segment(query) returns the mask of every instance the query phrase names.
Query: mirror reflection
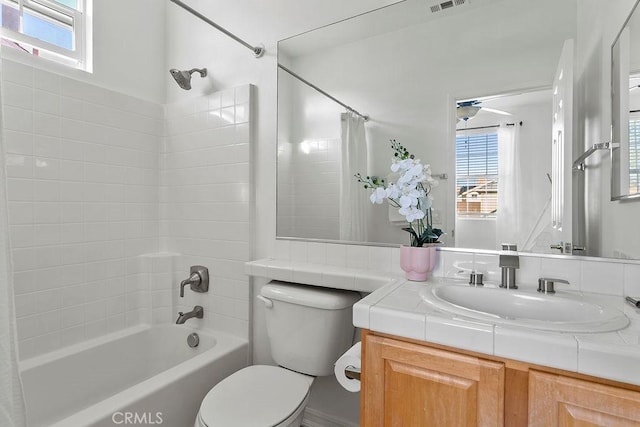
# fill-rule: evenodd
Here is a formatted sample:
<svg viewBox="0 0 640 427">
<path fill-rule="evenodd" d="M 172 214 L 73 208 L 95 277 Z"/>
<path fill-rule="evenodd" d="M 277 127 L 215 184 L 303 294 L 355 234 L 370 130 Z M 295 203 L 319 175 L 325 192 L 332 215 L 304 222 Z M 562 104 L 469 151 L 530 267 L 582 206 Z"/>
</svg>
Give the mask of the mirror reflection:
<svg viewBox="0 0 640 427">
<path fill-rule="evenodd" d="M 333 100 L 281 68 L 278 72 L 278 167 L 277 236 L 381 244 L 407 244 L 406 222 L 395 209 L 369 203 L 369 194 L 352 176 L 356 172 L 383 178 L 390 177 L 390 140 L 395 139 L 429 166 L 440 184 L 432 189 L 434 225 L 446 233 L 441 240 L 448 246 L 496 248 L 506 238 L 525 250 L 559 253 L 550 247 L 572 238 L 559 235 L 552 225 L 552 153 L 553 82 L 565 40 L 573 38 L 576 32 L 576 0 L 511 1 L 479 0 L 435 12 L 422 1 L 406 1 L 279 42 L 278 63 L 331 96 Z M 500 167 L 498 146 L 509 138 L 519 141 L 519 155 Z M 459 120 L 461 106 L 477 114 Z M 349 152 L 347 141 L 357 141 L 358 152 Z M 505 207 L 518 205 L 519 213 L 514 217 Z M 487 155 L 482 159 L 473 154 L 483 146 Z M 369 117 L 366 122 L 343 105 Z M 517 204 L 501 200 L 501 196 L 522 201 Z"/>
<path fill-rule="evenodd" d="M 616 200 L 640 197 L 640 52 L 638 48 L 640 44 L 640 13 L 636 4 L 626 23 L 618 35 L 612 47 L 612 140 L 614 144 L 612 151 L 612 199 Z"/>
</svg>

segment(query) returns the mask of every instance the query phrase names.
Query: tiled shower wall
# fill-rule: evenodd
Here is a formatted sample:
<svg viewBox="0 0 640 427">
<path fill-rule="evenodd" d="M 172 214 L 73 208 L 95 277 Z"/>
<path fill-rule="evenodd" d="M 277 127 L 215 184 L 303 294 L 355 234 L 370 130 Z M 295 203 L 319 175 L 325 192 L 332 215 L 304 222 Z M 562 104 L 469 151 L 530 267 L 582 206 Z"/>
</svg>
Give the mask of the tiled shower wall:
<svg viewBox="0 0 640 427">
<path fill-rule="evenodd" d="M 278 175 L 279 187 L 278 198 L 278 234 L 284 236 L 339 240 L 340 178 L 341 139 L 325 139 L 307 140 L 296 143 L 279 142 L 278 158 L 279 162 Z"/>
<path fill-rule="evenodd" d="M 251 233 L 250 206 L 253 198 L 251 192 L 251 99 L 253 87 L 247 85 L 166 106 L 166 135 L 162 160 L 161 177 L 160 232 L 162 249 L 180 254 L 173 256 L 173 284 L 161 290 L 154 290 L 154 321 L 175 321 L 177 310 L 190 311 L 196 304 L 204 307 L 204 320 L 188 320 L 191 324 L 207 327 L 247 338 L 249 327 L 249 279 L 244 273 L 244 262 L 251 260 Z M 184 299 L 178 297 L 178 283 L 189 276 L 190 265 L 203 265 L 209 269 L 211 283 L 208 293 L 195 293 L 186 287 Z"/>
<path fill-rule="evenodd" d="M 18 330 L 21 358 L 27 357 L 146 321 L 149 316 L 149 299 L 138 255 L 158 251 L 158 165 L 163 122 L 163 107 L 7 60 L 2 61 L 2 91 L 7 159 L 10 229 L 13 252 Z"/>
</svg>

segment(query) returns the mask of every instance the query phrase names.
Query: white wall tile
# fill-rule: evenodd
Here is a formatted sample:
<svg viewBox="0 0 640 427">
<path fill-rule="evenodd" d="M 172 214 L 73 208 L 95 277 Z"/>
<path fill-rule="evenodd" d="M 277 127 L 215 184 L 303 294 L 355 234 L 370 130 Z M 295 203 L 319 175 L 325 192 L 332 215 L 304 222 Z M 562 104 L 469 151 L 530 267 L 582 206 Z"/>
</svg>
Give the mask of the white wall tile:
<svg viewBox="0 0 640 427">
<path fill-rule="evenodd" d="M 622 296 L 624 287 L 624 264 L 613 262 L 582 262 L 582 278 L 579 284 L 579 290 L 586 292 L 605 293 L 605 294 Z"/>
<path fill-rule="evenodd" d="M 353 268 L 364 269 L 368 267 L 369 263 L 369 249 L 367 246 L 353 245 L 346 245 L 347 253 L 347 260 L 346 258 L 347 265 Z"/>
<path fill-rule="evenodd" d="M 244 262 L 248 261 L 251 253 L 250 212 L 251 201 L 250 182 L 250 140 L 241 147 L 235 146 L 235 90 L 231 89 L 223 92 L 166 105 L 165 113 L 166 144 L 159 163 L 164 166 L 161 175 L 161 188 L 148 203 L 159 203 L 161 223 L 155 230 L 156 235 L 161 229 L 164 237 L 162 249 L 180 253 L 175 259 L 175 275 L 171 290 L 161 296 L 157 294 L 153 306 L 153 322 L 175 321 L 176 310 L 191 310 L 196 303 L 205 308 L 205 319 L 193 323 L 248 337 L 248 321 L 249 297 L 248 278 L 244 274 Z M 203 265 L 209 268 L 211 277 L 210 292 L 199 295 L 187 289 L 184 299 L 176 299 L 177 283 L 188 276 L 189 265 Z M 308 261 L 307 242 L 277 241 L 275 246 L 280 258 Z M 148 188 L 128 185 L 127 190 L 127 202 L 152 196 Z M 170 294 L 173 302 L 171 310 L 165 310 L 162 304 L 166 304 Z M 155 125 L 149 121 L 141 131 L 150 131 Z M 291 280 L 291 271 L 280 279 Z M 318 252 L 312 252 L 313 258 L 322 257 Z M 196 205 L 198 209 L 185 208 Z"/>
<path fill-rule="evenodd" d="M 627 296 L 637 297 L 640 298 L 640 265 L 634 264 L 625 264 L 624 267 L 624 295 Z"/>
<path fill-rule="evenodd" d="M 537 282 L 541 275 L 540 271 L 541 265 L 540 258 L 528 256 L 520 256 L 520 267 L 517 272 L 517 284 L 522 289 L 537 289 Z"/>
<path fill-rule="evenodd" d="M 327 264 L 338 267 L 347 267 L 347 262 L 346 260 L 347 256 L 347 245 L 335 244 L 327 244 L 326 253 Z"/>
<path fill-rule="evenodd" d="M 161 146 L 158 134 L 141 135 L 141 131 L 152 132 L 163 122 L 163 109 L 125 95 L 116 96 L 104 89 L 3 60 L 3 109 L 5 114 L 8 169 L 9 210 L 14 261 L 16 294 L 20 296 L 17 315 L 21 320 L 20 347 L 26 349 L 26 355 L 35 355 L 146 320 L 148 306 L 137 299 L 130 315 L 125 316 L 124 283 L 130 284 L 133 277 L 125 269 L 125 249 L 158 251 L 158 237 L 153 225 L 158 215 L 154 190 L 158 185 L 158 160 Z M 143 200 L 133 209 L 127 209 L 125 182 L 138 192 L 132 194 Z M 147 172 L 127 176 L 123 166 L 128 162 L 133 167 L 145 166 Z M 145 235 L 133 238 L 125 232 L 124 222 Z M 109 104 L 116 98 L 120 104 Z"/>
</svg>

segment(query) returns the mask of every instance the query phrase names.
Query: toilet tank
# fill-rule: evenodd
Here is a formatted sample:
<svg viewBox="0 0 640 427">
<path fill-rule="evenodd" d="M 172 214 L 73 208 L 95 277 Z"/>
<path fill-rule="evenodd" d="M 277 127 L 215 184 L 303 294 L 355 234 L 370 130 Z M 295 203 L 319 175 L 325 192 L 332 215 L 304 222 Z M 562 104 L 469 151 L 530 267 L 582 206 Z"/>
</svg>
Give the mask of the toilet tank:
<svg viewBox="0 0 640 427">
<path fill-rule="evenodd" d="M 323 376 L 332 375 L 335 361 L 352 345 L 354 334 L 352 319 L 352 305 L 360 299 L 359 293 L 347 291 L 272 281 L 261 289 L 261 300 L 265 301 L 266 324 L 273 358 L 278 365 L 299 372 L 315 376 Z"/>
</svg>

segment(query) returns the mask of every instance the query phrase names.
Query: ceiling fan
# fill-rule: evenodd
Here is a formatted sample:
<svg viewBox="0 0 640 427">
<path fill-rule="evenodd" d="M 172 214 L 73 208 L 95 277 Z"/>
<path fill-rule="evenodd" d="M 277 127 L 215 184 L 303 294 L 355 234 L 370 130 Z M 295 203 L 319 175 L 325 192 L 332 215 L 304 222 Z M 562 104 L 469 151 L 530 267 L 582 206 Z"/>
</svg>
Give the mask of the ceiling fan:
<svg viewBox="0 0 640 427">
<path fill-rule="evenodd" d="M 462 120 L 466 121 L 474 117 L 481 109 L 485 111 L 501 115 L 513 115 L 510 113 L 505 111 L 482 106 L 480 104 L 484 101 L 476 100 L 469 100 L 465 101 L 457 101 L 457 117 L 458 121 Z"/>
</svg>

